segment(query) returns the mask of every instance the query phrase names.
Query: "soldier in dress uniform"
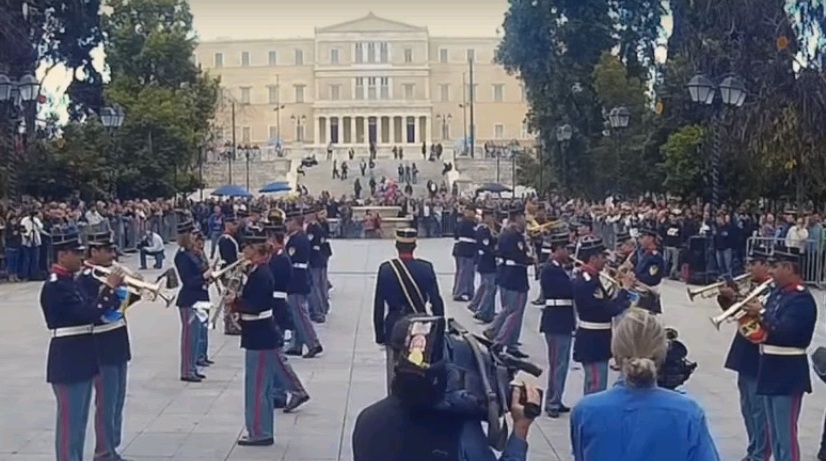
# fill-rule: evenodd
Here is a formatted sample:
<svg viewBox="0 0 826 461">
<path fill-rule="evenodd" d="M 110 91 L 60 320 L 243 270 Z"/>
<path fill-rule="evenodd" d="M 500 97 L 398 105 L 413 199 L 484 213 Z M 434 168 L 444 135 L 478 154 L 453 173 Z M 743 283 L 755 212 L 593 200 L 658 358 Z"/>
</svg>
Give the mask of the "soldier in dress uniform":
<svg viewBox="0 0 826 461">
<path fill-rule="evenodd" d="M 541 272 L 540 283 L 542 295 L 545 301 L 540 324 L 540 332 L 544 334 L 547 347 L 548 361 L 548 382 L 545 398 L 545 413 L 552 418 L 558 418 L 560 413 L 568 413 L 571 409 L 563 405 L 562 401 L 569 365 L 572 342 L 572 334 L 575 329 L 575 320 L 573 302 L 573 283 L 565 268 L 570 259 L 568 251 L 569 237 L 567 230 L 561 230 L 551 235 L 544 246 L 550 251 L 550 259 Z"/>
<path fill-rule="evenodd" d="M 274 444 L 274 419 L 273 396 L 275 385 L 278 334 L 273 317 L 274 278 L 268 266 L 269 253 L 266 244 L 266 237 L 260 229 L 248 226 L 243 239 L 243 255 L 250 263 L 245 283 L 239 293 L 225 293 L 226 301 L 239 316 L 241 327 L 241 346 L 245 351 L 244 384 L 244 406 L 246 435 L 241 437 L 237 443 L 243 446 L 269 446 Z"/>
<path fill-rule="evenodd" d="M 574 343 L 573 359 L 582 364 L 585 371 L 584 394 L 589 394 L 607 389 L 608 363 L 612 356 L 611 345 L 613 318 L 628 309 L 631 304 L 637 300 L 638 295 L 630 291 L 636 281 L 631 271 L 619 274 L 620 287 L 607 287 L 603 285 L 600 274 L 606 263 L 606 249 L 602 240 L 596 237 L 587 237 L 580 242 L 579 250 L 580 260 L 584 262 L 573 281 L 574 303 L 578 320 Z"/>
<path fill-rule="evenodd" d="M 236 215 L 231 211 L 224 215 L 224 232 L 218 241 L 218 246 L 220 261 L 219 269 L 222 269 L 234 263 L 238 260 L 240 251 L 239 243 L 237 239 L 239 234 L 239 225 Z M 226 310 L 223 314 L 224 334 L 229 335 L 236 336 L 240 335 L 240 331 L 229 310 Z"/>
<path fill-rule="evenodd" d="M 725 363 L 725 368 L 737 372 L 737 383 L 740 399 L 740 407 L 745 426 L 748 439 L 747 454 L 743 461 L 767 461 L 771 456 L 771 449 L 766 424 L 767 418 L 765 402 L 762 396 L 757 395 L 757 380 L 760 358 L 759 345 L 746 338 L 739 330 L 735 332 Z M 754 247 L 749 255 L 749 263 L 748 267 L 752 290 L 769 279 L 770 263 L 771 254 L 766 248 Z M 721 308 L 726 310 L 737 300 L 738 294 L 732 287 L 722 287 L 717 300 Z"/>
<path fill-rule="evenodd" d="M 428 313 L 434 316 L 444 316 L 444 305 L 439 290 L 436 273 L 431 262 L 414 257 L 413 253 L 416 247 L 417 237 L 417 230 L 412 228 L 401 228 L 396 230 L 396 247 L 399 258 L 383 262 L 378 269 L 375 292 L 373 314 L 374 333 L 376 343 L 385 347 L 387 370 L 387 387 L 389 395 L 396 360 L 394 352 L 389 343 L 396 321 L 408 315 L 418 313 Z M 429 313 L 427 307 L 428 302 L 430 306 Z"/>
<path fill-rule="evenodd" d="M 476 214 L 475 209 L 471 206 L 465 206 L 463 210 L 463 215 L 457 224 L 454 233 L 454 244 L 452 252 L 455 262 L 456 269 L 452 293 L 454 301 L 469 301 L 473 298 L 475 289 L 474 282 L 474 266 L 477 253 L 476 244 Z"/>
<path fill-rule="evenodd" d="M 328 258 L 325 245 L 329 236 L 324 228 L 317 220 L 317 215 L 322 209 L 316 208 L 309 211 L 306 229 L 307 238 L 310 240 L 309 274 L 311 279 L 311 294 L 309 303 L 311 318 L 318 323 L 324 323 L 330 307 L 328 297 L 328 284 L 326 278 L 326 268 L 328 264 Z"/>
<path fill-rule="evenodd" d="M 125 402 L 127 381 L 127 364 L 131 358 L 128 330 L 125 319 L 105 324 L 102 320 L 96 321 L 93 330 L 100 371 L 94 380 L 95 398 L 95 460 L 121 460 L 117 450 L 122 438 L 123 412 Z M 87 244 L 89 248 L 87 262 L 92 265 L 111 268 L 115 258 L 115 244 L 109 232 L 88 235 Z M 87 299 L 93 301 L 97 299 L 103 285 L 94 275 L 92 268 L 85 268 L 77 278 L 78 285 Z M 139 296 L 131 294 L 122 304 L 121 309 L 140 300 Z"/>
<path fill-rule="evenodd" d="M 536 257 L 534 275 L 535 280 L 540 280 L 542 269 L 547 262 L 550 256 L 550 248 L 545 244 L 549 232 L 543 229 L 532 235 L 529 233 Z M 557 220 L 553 217 L 549 218 L 544 204 L 540 203 L 534 219 L 535 225 L 539 227 L 544 225 L 551 221 Z M 544 306 L 543 292 L 540 289 L 536 299 L 531 302 L 536 306 Z"/>
<path fill-rule="evenodd" d="M 485 323 L 492 323 L 495 313 L 495 299 L 497 291 L 496 280 L 496 250 L 498 233 L 495 221 L 495 211 L 491 208 L 482 208 L 482 215 L 483 222 L 477 226 L 476 235 L 476 244 L 478 253 L 476 261 L 476 270 L 479 274 L 480 283 L 471 302 L 468 307 L 474 314 L 475 319 Z"/>
<path fill-rule="evenodd" d="M 268 265 L 274 280 L 273 305 L 273 317 L 275 321 L 277 337 L 276 349 L 275 408 L 283 408 L 285 413 L 292 412 L 311 398 L 283 352 L 286 331 L 294 331 L 295 329 L 287 300 L 287 288 L 292 275 L 292 263 L 284 248 L 284 239 L 286 232 L 283 218 L 280 214 L 271 212 L 265 230 L 268 234 L 270 255 Z"/>
<path fill-rule="evenodd" d="M 209 331 L 208 321 L 209 319 L 209 312 L 212 308 L 209 299 L 203 300 L 196 306 L 204 315 L 200 315 L 198 324 L 199 334 L 199 339 L 198 352 L 196 364 L 199 367 L 207 367 L 214 363 L 209 357 L 208 353 L 209 345 L 208 335 Z M 199 231 L 193 232 L 194 250 L 200 264 L 199 269 L 205 271 L 210 270 L 210 263 L 207 255 L 205 251 L 205 235 Z"/>
<path fill-rule="evenodd" d="M 93 380 L 100 370 L 93 324 L 101 319 L 107 323 L 118 322 L 124 318 L 116 312 L 124 298 L 118 292 L 124 278 L 119 270 L 113 271 L 107 278 L 105 284 L 94 299 L 85 297 L 74 276 L 81 267 L 84 249 L 78 233 L 54 234 L 52 242 L 56 262 L 52 267 L 49 279 L 41 288 L 40 302 L 47 326 L 51 331 L 52 337 L 49 344 L 46 381 L 51 384 L 57 403 L 57 419 L 55 437 L 56 461 L 81 461 L 83 457 L 85 436 L 93 387 Z"/>
<path fill-rule="evenodd" d="M 635 241 L 627 231 L 620 231 L 615 236 L 615 247 L 614 258 L 609 263 L 610 266 L 616 269 L 620 267 L 623 263 L 634 264 L 633 258 L 636 248 Z"/>
<path fill-rule="evenodd" d="M 520 337 L 529 288 L 527 268 L 535 263 L 529 252 L 530 243 L 526 241 L 525 233 L 525 217 L 523 208 L 518 207 L 510 210 L 508 221 L 508 227 L 499 235 L 497 255 L 500 260 L 500 265 L 498 269 L 497 282 L 500 292 L 500 302 L 503 308 L 496 316 L 492 325 L 482 333 L 487 337 L 492 340 L 498 345 L 506 347 L 511 354 L 518 358 L 528 357 L 516 347 Z"/>
<path fill-rule="evenodd" d="M 323 278 L 326 282 L 326 289 L 322 292 L 326 295 L 327 305 L 329 311 L 330 292 L 332 285 L 329 279 L 328 272 L 329 262 L 333 254 L 332 247 L 330 241 L 331 232 L 330 231 L 330 224 L 327 217 L 327 211 L 322 204 L 317 215 L 317 219 L 319 224 L 323 229 L 326 235 L 325 240 L 322 244 L 322 249 L 327 259 L 328 263 L 322 268 Z"/>
<path fill-rule="evenodd" d="M 302 356 L 304 345 L 308 349 L 303 358 L 314 358 L 323 352 L 323 348 L 314 329 L 310 315 L 307 299 L 311 292 L 308 268 L 311 246 L 310 242 L 303 230 L 303 219 L 305 212 L 297 208 L 286 212 L 288 237 L 285 246 L 288 255 L 292 263 L 292 273 L 287 290 L 288 296 L 288 302 L 292 311 L 292 317 L 296 328 L 292 337 L 292 344 L 290 349 L 286 351 L 286 355 Z"/>
<path fill-rule="evenodd" d="M 765 340 L 761 345 L 757 381 L 757 394 L 764 397 L 772 455 L 776 461 L 797 461 L 801 460 L 798 439 L 798 420 L 801 408 L 803 394 L 812 392 L 808 357 L 806 351 L 811 344 L 817 319 L 817 307 L 813 296 L 805 286 L 801 273 L 799 255 L 777 250 L 772 254 L 774 260 L 771 274 L 776 287 L 769 296 L 765 307 L 757 300 L 747 304 L 744 309 L 750 316 L 762 316 L 760 326 L 768 333 Z"/>
<path fill-rule="evenodd" d="M 193 232 L 194 228 L 191 220 L 186 220 L 177 225 L 177 242 L 180 247 L 174 258 L 174 263 L 180 279 L 181 286 L 176 303 L 179 309 L 179 314 L 181 322 L 180 371 L 180 380 L 187 382 L 201 382 L 206 376 L 200 373 L 197 366 L 199 341 L 201 329 L 200 325 L 201 321 L 194 307 L 198 302 L 209 302 L 208 284 L 211 277 L 211 270 L 204 268 L 196 251 Z"/>
<path fill-rule="evenodd" d="M 656 229 L 649 227 L 644 227 L 640 229 L 640 251 L 634 267 L 635 278 L 642 283 L 654 289 L 652 292 L 643 293 L 638 306 L 639 307 L 650 311 L 659 315 L 662 311 L 659 293 L 656 291 L 662 280 L 665 275 L 665 261 L 662 254 L 658 249 L 658 241 L 660 237 Z"/>
</svg>

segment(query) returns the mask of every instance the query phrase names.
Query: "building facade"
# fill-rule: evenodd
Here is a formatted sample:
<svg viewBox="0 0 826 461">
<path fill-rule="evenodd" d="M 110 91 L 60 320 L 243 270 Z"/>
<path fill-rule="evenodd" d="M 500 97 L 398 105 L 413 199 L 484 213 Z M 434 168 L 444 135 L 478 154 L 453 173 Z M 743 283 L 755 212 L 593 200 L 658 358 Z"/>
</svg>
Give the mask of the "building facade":
<svg viewBox="0 0 826 461">
<path fill-rule="evenodd" d="M 267 145 L 300 143 L 320 147 L 332 144 L 342 146 L 366 146 L 374 141 L 378 146 L 431 144 L 458 145 L 471 137 L 471 111 L 478 145 L 488 141 L 531 141 L 524 122 L 527 109 L 523 88 L 518 78 L 509 75 L 493 61 L 498 38 L 443 38 L 430 36 L 427 29 L 378 17 L 372 14 L 352 21 L 315 29 L 315 36 L 307 39 L 292 39 L 201 42 L 194 57 L 204 70 L 221 78 L 223 93 L 215 123 L 219 141 L 232 142 L 233 125 L 237 144 Z"/>
</svg>

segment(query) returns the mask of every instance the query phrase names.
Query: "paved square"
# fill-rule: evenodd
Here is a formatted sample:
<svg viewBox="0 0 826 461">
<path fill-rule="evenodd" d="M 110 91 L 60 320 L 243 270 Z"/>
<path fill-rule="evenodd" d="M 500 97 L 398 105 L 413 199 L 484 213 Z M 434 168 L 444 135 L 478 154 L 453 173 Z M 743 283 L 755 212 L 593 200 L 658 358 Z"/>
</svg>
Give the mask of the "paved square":
<svg viewBox="0 0 826 461">
<path fill-rule="evenodd" d="M 265 448 L 236 447 L 234 443 L 243 430 L 242 395 L 242 358 L 237 337 L 224 337 L 218 329 L 211 334 L 211 355 L 217 363 L 206 370 L 207 380 L 197 385 L 178 381 L 178 313 L 155 303 L 140 303 L 129 314 L 133 359 L 130 365 L 123 455 L 136 460 L 219 461 L 286 460 L 350 460 L 352 456 L 350 437 L 357 412 L 384 395 L 384 354 L 373 342 L 371 317 L 376 269 L 381 262 L 395 255 L 391 240 L 334 241 L 330 273 L 334 286 L 332 312 L 326 325 L 316 326 L 325 348 L 324 356 L 311 360 L 292 361 L 313 399 L 293 415 L 276 415 L 276 446 Z M 38 302 L 39 283 L 0 285 L 0 443 L 0 461 L 53 461 L 54 398 L 45 380 L 45 354 L 49 338 Z M 739 411 L 734 374 L 721 368 L 733 333 L 729 325 L 721 333 L 714 330 L 707 318 L 720 311 L 709 302 L 689 303 L 683 285 L 669 281 L 663 289 L 666 324 L 677 327 L 699 367 L 686 388 L 704 407 L 723 460 L 738 460 L 744 455 L 745 437 Z M 570 460 L 568 419 L 551 420 L 542 416 L 530 433 L 530 460 Z M 449 300 L 453 270 L 450 239 L 422 240 L 417 254 L 434 262 L 449 313 L 470 328 L 478 328 L 462 305 Z M 813 376 L 815 393 L 805 398 L 800 427 L 802 459 L 813 459 L 817 451 L 826 400 L 826 386 Z M 523 329 L 524 350 L 545 368 L 545 344 L 538 331 L 539 310 L 529 305 Z M 566 392 L 565 402 L 574 405 L 581 395 L 582 372 L 574 367 Z M 825 345 L 822 312 L 815 341 L 819 345 Z M 94 435 L 89 425 L 86 460 L 91 458 Z M 125 263 L 135 268 L 138 258 L 132 255 Z"/>
</svg>

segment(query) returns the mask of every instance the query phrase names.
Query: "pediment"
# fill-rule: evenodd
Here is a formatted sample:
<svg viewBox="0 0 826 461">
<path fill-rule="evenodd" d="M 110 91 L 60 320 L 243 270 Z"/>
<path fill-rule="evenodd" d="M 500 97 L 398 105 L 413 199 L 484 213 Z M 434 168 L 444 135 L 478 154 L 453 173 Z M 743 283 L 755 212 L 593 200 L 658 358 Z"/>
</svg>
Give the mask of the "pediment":
<svg viewBox="0 0 826 461">
<path fill-rule="evenodd" d="M 364 33 L 387 32 L 427 32 L 426 28 L 412 25 L 379 17 L 371 12 L 366 16 L 353 20 L 325 27 L 317 28 L 315 33 Z"/>
</svg>

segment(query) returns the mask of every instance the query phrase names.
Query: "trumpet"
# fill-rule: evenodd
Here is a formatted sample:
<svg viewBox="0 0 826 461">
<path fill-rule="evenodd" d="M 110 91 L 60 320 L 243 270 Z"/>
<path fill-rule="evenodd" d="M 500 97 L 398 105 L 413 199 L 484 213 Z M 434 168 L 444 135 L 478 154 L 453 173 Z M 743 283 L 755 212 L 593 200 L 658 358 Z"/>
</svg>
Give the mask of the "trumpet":
<svg viewBox="0 0 826 461">
<path fill-rule="evenodd" d="M 600 277 L 605 280 L 610 284 L 617 288 L 621 288 L 621 285 L 617 279 L 616 276 L 621 273 L 618 269 L 613 273 L 606 269 L 603 269 L 600 273 Z M 657 291 L 654 288 L 639 281 L 635 281 L 634 291 L 640 294 L 646 294 L 657 295 Z M 574 263 L 581 266 L 585 264 L 584 262 L 574 257 L 573 259 Z"/>
<path fill-rule="evenodd" d="M 532 220 L 526 227 L 526 231 L 530 237 L 535 237 L 551 229 L 559 224 L 558 221 L 551 221 L 541 224 L 539 224 Z"/>
<path fill-rule="evenodd" d="M 722 323 L 726 321 L 742 321 L 747 316 L 747 312 L 742 308 L 747 304 L 756 299 L 759 299 L 767 294 L 774 280 L 771 278 L 759 285 L 750 292 L 742 299 L 731 306 L 722 313 L 716 316 L 710 317 L 710 320 L 718 331 Z"/>
<path fill-rule="evenodd" d="M 727 281 L 723 280 L 701 287 L 688 287 L 686 288 L 689 299 L 693 302 L 695 298 L 699 296 L 702 299 L 706 299 L 713 298 L 719 295 L 719 290 L 730 283 Z M 748 283 L 749 278 L 749 274 L 743 274 L 730 280 L 733 282 L 741 289 Z"/>
<path fill-rule="evenodd" d="M 164 301 L 167 308 L 171 305 L 175 297 L 164 294 L 162 290 L 163 282 L 151 283 L 146 281 L 138 274 L 122 266 L 106 267 L 92 264 L 87 262 L 86 267 L 92 270 L 92 276 L 102 283 L 106 283 L 106 278 L 119 268 L 123 273 L 124 285 L 131 294 L 153 301 L 160 299 Z"/>
</svg>

